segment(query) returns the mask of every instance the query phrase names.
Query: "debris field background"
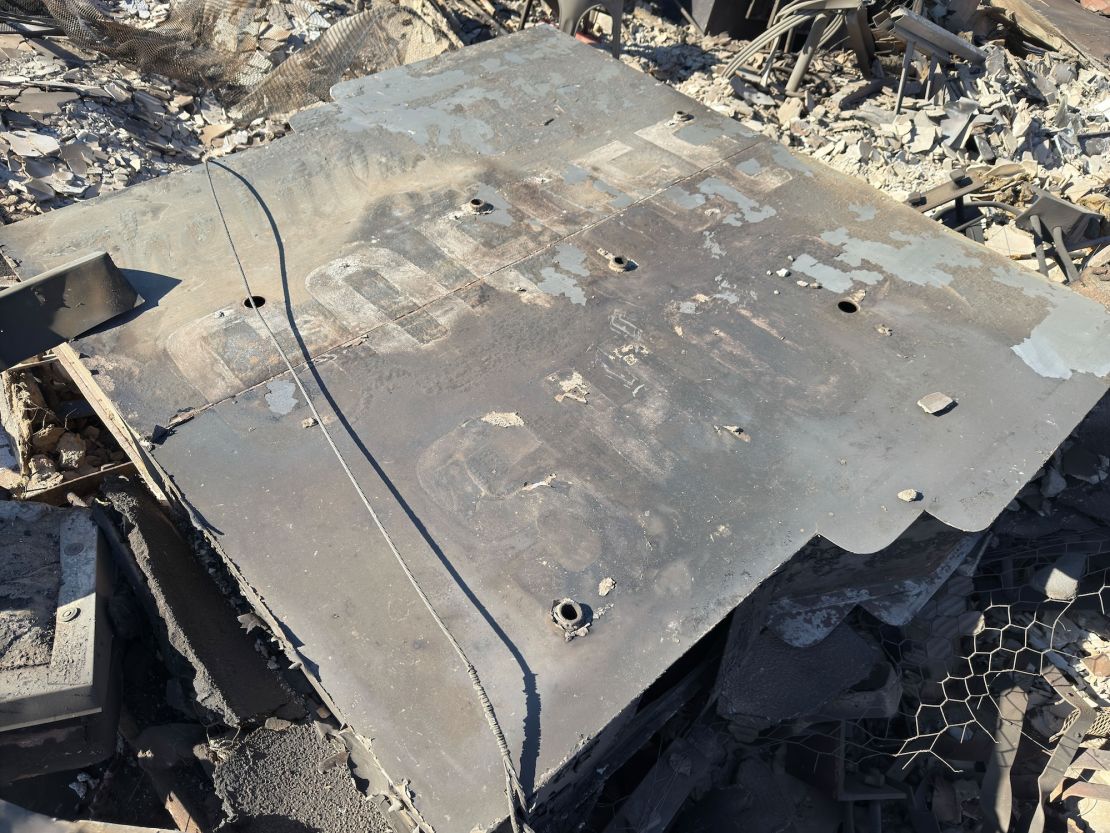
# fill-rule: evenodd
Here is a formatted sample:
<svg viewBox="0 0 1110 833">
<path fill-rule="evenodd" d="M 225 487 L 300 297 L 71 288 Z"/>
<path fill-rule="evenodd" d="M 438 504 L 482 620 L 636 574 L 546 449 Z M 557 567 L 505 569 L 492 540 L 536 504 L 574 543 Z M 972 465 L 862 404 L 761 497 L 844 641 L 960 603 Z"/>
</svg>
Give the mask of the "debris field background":
<svg viewBox="0 0 1110 833">
<path fill-rule="evenodd" d="M 639 4 L 626 15 L 621 60 L 778 142 L 864 180 L 898 201 L 943 182 L 959 167 L 990 181 L 980 196 L 1025 206 L 1039 186 L 1110 218 L 1110 71 L 1074 53 L 1040 50 L 1004 19 L 939 2 L 925 10 L 937 22 L 965 14 L 967 30 L 985 40 L 986 66 L 958 68 L 954 98 L 922 100 L 920 79 L 912 80 L 902 114 L 893 115 L 898 56 L 884 56 L 886 79 L 862 79 L 850 52 L 841 47 L 818 53 L 799 97 L 786 96 L 779 70 L 767 89 L 716 73 L 744 44 L 725 35 L 705 37 L 661 8 Z M 991 829 L 981 811 L 982 767 L 956 771 L 934 753 L 939 745 L 998 733 L 999 725 L 982 726 L 983 700 L 998 701 L 997 680 L 1024 674 L 1027 719 L 1045 749 L 1066 729 L 1072 711 L 1048 682 L 1032 671 L 1045 662 L 1062 662 L 1105 701 L 1110 701 L 1110 623 L 1105 614 L 1110 545 L 1110 419 L 1104 406 L 1023 490 L 993 529 L 984 549 L 960 567 L 904 632 L 872 634 L 888 653 L 899 655 L 917 708 L 886 729 L 869 720 L 849 724 L 846 756 L 864 780 L 876 778 L 877 762 L 912 761 L 923 767 L 917 782 L 940 831 Z M 224 55 L 250 56 L 223 68 L 241 82 L 235 95 L 218 94 L 104 56 L 63 36 L 0 35 L 2 116 L 0 220 L 14 222 L 283 136 L 289 111 L 326 99 L 327 84 L 296 81 L 281 94 L 254 94 L 272 72 L 368 7 L 299 1 L 241 6 L 235 27 L 223 37 Z M 784 763 L 794 742 L 788 732 L 755 738 L 742 724 L 715 721 L 703 728 L 692 750 L 663 734 L 671 780 L 689 779 L 690 802 L 675 830 L 716 830 L 722 808 L 751 829 L 837 830 L 841 818 L 791 775 Z M 5 397 L 18 413 L 10 422 L 35 454 L 0 474 L 1 486 L 33 497 L 108 468 L 125 466 L 127 458 L 92 414 L 80 410 L 70 383 L 50 365 L 5 376 Z M 396 14 L 378 8 L 373 21 L 409 19 L 402 48 L 373 44 L 336 72 L 350 77 L 461 47 L 517 28 L 521 4 L 482 0 L 411 0 Z M 352 787 L 323 738 L 278 721 L 239 746 L 233 734 L 188 739 L 186 752 L 208 756 L 228 783 L 242 767 L 281 768 L 298 743 L 318 758 L 318 781 L 289 781 L 311 789 L 346 791 Z M 1082 561 L 1083 584 L 1054 605 L 1013 606 L 1013 596 L 1067 554 Z M 225 815 L 297 811 L 298 791 L 270 802 L 257 784 L 237 798 L 232 787 L 222 787 Z M 1035 270 L 1032 238 L 1009 223 L 990 223 L 985 244 Z M 1110 831 L 1106 802 L 1075 795 L 1066 800 L 1068 831 Z M 111 4 L 113 19 L 150 30 L 170 18 L 171 5 L 138 1 Z M 335 829 L 365 829 L 379 823 L 375 811 L 342 819 L 308 815 L 304 823 Z M 884 801 L 880 810 L 890 830 L 906 822 L 904 807 Z M 604 801 L 627 802 L 634 787 L 613 783 Z M 98 771 L 71 789 L 94 795 L 105 774 Z M 1110 12 L 1101 0 L 1082 0 L 1095 14 Z M 999 600 L 976 608 L 971 597 Z M 1082 290 L 1100 296 L 1098 283 Z M 1055 265 L 1049 277 L 1064 279 Z"/>
</svg>

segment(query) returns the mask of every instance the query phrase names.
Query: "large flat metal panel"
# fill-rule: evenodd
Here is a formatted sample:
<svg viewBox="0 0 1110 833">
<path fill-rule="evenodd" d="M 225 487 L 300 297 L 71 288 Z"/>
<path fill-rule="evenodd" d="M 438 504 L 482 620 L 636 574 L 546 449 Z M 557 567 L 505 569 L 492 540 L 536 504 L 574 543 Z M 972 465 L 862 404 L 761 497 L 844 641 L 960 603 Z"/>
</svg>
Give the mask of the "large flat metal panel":
<svg viewBox="0 0 1110 833">
<path fill-rule="evenodd" d="M 263 310 L 294 354 L 314 361 L 302 372 L 329 425 L 414 570 L 482 673 L 529 788 L 539 790 L 601 728 L 756 586 L 816 534 L 857 553 L 880 551 L 925 512 L 961 530 L 985 528 L 1103 393 L 1110 364 L 1110 318 L 1101 306 L 1048 283 L 851 180 L 797 157 L 569 38 L 538 28 L 430 62 L 340 86 L 335 103 L 298 116 L 295 135 L 224 162 L 214 175 Z M 315 429 L 301 427 L 307 408 L 251 316 L 200 171 L 171 177 L 0 231 L 0 242 L 31 271 L 94 245 L 106 247 L 149 301 L 128 323 L 80 342 L 88 365 L 138 433 L 176 424 L 151 454 L 333 699 L 394 780 L 410 779 L 416 806 L 436 829 L 465 831 L 497 822 L 504 810 L 497 756 L 463 671 L 405 582 Z M 547 620 L 552 601 L 566 595 L 594 608 L 590 635 L 567 643 Z M 959 402 L 944 416 L 928 416 L 915 402 L 935 390 Z M 474 195 L 493 208 L 477 215 L 463 209 Z M 610 268 L 614 253 L 636 263 L 630 272 Z M 596 594 L 606 576 L 618 582 L 613 595 Z M 920 490 L 922 501 L 899 501 L 903 489 Z M 142 282 L 165 289 L 152 301 Z"/>
</svg>

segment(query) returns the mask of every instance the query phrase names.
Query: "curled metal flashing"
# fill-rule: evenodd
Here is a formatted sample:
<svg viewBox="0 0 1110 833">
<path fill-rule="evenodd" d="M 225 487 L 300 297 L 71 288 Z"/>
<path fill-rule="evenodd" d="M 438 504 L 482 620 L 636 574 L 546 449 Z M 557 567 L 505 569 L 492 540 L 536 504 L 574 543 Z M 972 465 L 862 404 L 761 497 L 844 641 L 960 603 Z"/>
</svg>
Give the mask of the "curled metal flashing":
<svg viewBox="0 0 1110 833">
<path fill-rule="evenodd" d="M 753 589 L 816 535 L 858 554 L 882 551 L 925 512 L 961 531 L 985 529 L 1105 391 L 1110 361 L 1110 317 L 1100 305 L 1053 285 L 820 164 L 799 158 L 658 83 L 550 29 L 540 28 L 337 87 L 335 102 L 297 116 L 294 133 L 268 147 L 223 159 L 213 173 L 255 293 L 288 350 L 313 360 L 303 377 L 421 582 L 482 673 L 528 786 L 543 801 L 580 749 Z M 319 432 L 301 427 L 308 411 L 245 301 L 202 171 L 190 170 L 0 230 L 0 244 L 28 275 L 97 247 L 108 251 L 146 301 L 124 324 L 79 341 L 83 365 L 136 434 L 155 438 L 150 459 L 283 631 L 310 673 L 395 782 L 410 778 L 416 808 L 436 830 L 491 826 L 503 815 L 498 759 L 466 680 L 338 471 Z M 552 600 L 574 599 L 592 621 L 587 636 L 569 641 L 551 621 Z M 940 416 L 926 413 L 916 402 L 937 391 L 957 402 Z"/>
</svg>

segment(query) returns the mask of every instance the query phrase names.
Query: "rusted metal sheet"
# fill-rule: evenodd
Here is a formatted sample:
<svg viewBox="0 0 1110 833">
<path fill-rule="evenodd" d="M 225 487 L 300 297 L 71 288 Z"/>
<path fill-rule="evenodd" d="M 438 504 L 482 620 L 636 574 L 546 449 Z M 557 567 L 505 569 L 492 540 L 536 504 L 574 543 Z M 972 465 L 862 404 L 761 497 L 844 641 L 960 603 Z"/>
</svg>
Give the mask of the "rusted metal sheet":
<svg viewBox="0 0 1110 833">
<path fill-rule="evenodd" d="M 984 529 L 1104 392 L 1110 364 L 1110 319 L 1102 307 L 1045 281 L 843 176 L 791 153 L 572 39 L 540 28 L 337 87 L 335 103 L 301 114 L 292 134 L 266 148 L 222 160 L 212 173 L 262 311 L 294 356 L 314 360 L 302 373 L 354 470 L 433 601 L 480 670 L 529 788 L 541 803 L 591 767 L 574 770 L 598 732 L 768 576 L 817 534 L 854 553 L 886 548 L 924 512 L 963 531 Z M 410 778 L 416 810 L 438 831 L 492 826 L 505 814 L 498 758 L 465 675 L 369 522 L 318 431 L 301 427 L 309 412 L 245 300 L 203 173 L 193 170 L 0 230 L 4 250 L 33 272 L 94 246 L 106 247 L 149 302 L 135 320 L 79 342 L 83 363 L 136 433 L 153 439 L 149 454 L 171 493 L 193 512 L 342 716 L 366 740 L 395 784 Z M 568 642 L 550 620 L 552 600 L 566 598 L 588 607 L 590 634 Z M 943 415 L 926 414 L 917 401 L 935 391 L 957 400 Z"/>
</svg>

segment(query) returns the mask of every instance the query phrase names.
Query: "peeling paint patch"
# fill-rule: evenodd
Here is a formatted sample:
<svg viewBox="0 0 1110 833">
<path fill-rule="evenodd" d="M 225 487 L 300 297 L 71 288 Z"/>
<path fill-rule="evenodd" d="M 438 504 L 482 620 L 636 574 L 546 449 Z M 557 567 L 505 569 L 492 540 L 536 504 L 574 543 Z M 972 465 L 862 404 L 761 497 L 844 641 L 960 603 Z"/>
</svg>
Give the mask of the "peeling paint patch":
<svg viewBox="0 0 1110 833">
<path fill-rule="evenodd" d="M 618 189 L 599 179 L 594 178 L 590 184 L 597 190 L 612 197 L 609 204 L 615 209 L 620 209 L 625 208 L 631 205 L 633 201 L 631 197 Z"/>
<path fill-rule="evenodd" d="M 859 270 L 845 271 L 820 262 L 808 254 L 802 254 L 797 257 L 793 264 L 793 271 L 811 278 L 818 282 L 821 286 L 834 292 L 841 293 L 849 291 L 856 280 L 872 286 L 882 280 L 882 275 L 876 272 L 868 270 Z"/>
<path fill-rule="evenodd" d="M 588 172 L 583 168 L 577 165 L 569 164 L 563 174 L 563 180 L 568 184 L 575 185 L 584 183 L 588 178 Z"/>
<path fill-rule="evenodd" d="M 702 235 L 706 238 L 703 242 L 703 248 L 707 250 L 714 258 L 719 258 L 725 255 L 725 250 L 716 242 L 714 233 L 710 231 L 705 231 Z"/>
<path fill-rule="evenodd" d="M 774 142 L 771 146 L 771 156 L 778 165 L 784 168 L 800 172 L 809 177 L 814 177 L 813 171 L 800 159 L 783 146 Z"/>
<path fill-rule="evenodd" d="M 541 269 L 542 280 L 537 285 L 538 289 L 551 295 L 567 297 L 572 303 L 584 305 L 586 301 L 585 293 L 573 276 L 588 277 L 590 273 L 586 265 L 586 253 L 573 245 L 564 243 L 557 246 L 555 258 L 556 267 L 545 267 Z"/>
<path fill-rule="evenodd" d="M 585 293 L 574 278 L 564 274 L 553 267 L 546 267 L 541 270 L 542 279 L 537 285 L 540 290 L 550 295 L 567 297 L 573 304 L 584 305 L 586 301 Z"/>
<path fill-rule="evenodd" d="M 1067 380 L 1075 373 L 1089 373 L 1100 378 L 1110 374 L 1110 351 L 1105 347 L 1110 341 L 1110 320 L 1100 304 L 1071 292 L 1057 291 L 1037 276 L 999 267 L 992 270 L 996 281 L 1021 290 L 1026 296 L 1045 299 L 1050 305 L 1047 314 L 1024 341 L 1011 348 L 1030 368 L 1043 377 Z"/>
<path fill-rule="evenodd" d="M 661 195 L 681 209 L 693 210 L 705 204 L 707 198 L 702 194 L 692 194 L 679 187 L 675 186 L 665 190 Z"/>
<path fill-rule="evenodd" d="M 720 290 L 711 297 L 726 301 L 727 303 L 734 304 L 738 303 L 740 299 L 738 294 L 731 290 L 735 289 L 734 284 L 725 279 L 724 275 L 717 275 L 714 280 Z"/>
<path fill-rule="evenodd" d="M 589 269 L 585 266 L 586 260 L 586 253 L 572 244 L 563 243 L 556 247 L 555 263 L 561 268 L 581 277 L 589 277 Z"/>
<path fill-rule="evenodd" d="M 517 412 L 490 412 L 481 418 L 481 421 L 499 428 L 518 427 L 524 426 L 524 421 Z"/>
<path fill-rule="evenodd" d="M 267 384 L 269 392 L 265 395 L 265 399 L 271 411 L 282 416 L 289 414 L 295 407 L 297 403 L 295 392 L 296 388 L 292 382 L 281 380 L 275 380 Z"/>
<path fill-rule="evenodd" d="M 819 235 L 823 241 L 843 249 L 836 259 L 857 268 L 865 261 L 877 266 L 896 278 L 918 285 L 940 287 L 949 285 L 954 277 L 953 273 L 941 267 L 972 267 L 981 265 L 981 261 L 937 235 L 927 234 L 918 236 L 892 233 L 891 237 L 906 245 L 898 247 L 882 242 L 855 238 L 843 227 Z"/>
<path fill-rule="evenodd" d="M 778 212 L 771 206 L 762 206 L 727 183 L 715 177 L 710 177 L 699 184 L 699 192 L 709 196 L 718 196 L 737 206 L 745 221 L 749 223 L 756 223 L 774 216 Z"/>
<path fill-rule="evenodd" d="M 737 171 L 745 175 L 755 177 L 759 175 L 764 168 L 757 158 L 751 157 L 740 162 L 734 167 Z"/>
<path fill-rule="evenodd" d="M 695 145 L 711 145 L 721 134 L 720 129 L 715 125 L 702 124 L 697 122 L 691 122 L 675 131 L 675 136 L 682 141 Z"/>
</svg>

